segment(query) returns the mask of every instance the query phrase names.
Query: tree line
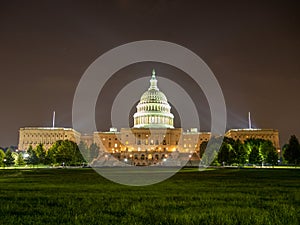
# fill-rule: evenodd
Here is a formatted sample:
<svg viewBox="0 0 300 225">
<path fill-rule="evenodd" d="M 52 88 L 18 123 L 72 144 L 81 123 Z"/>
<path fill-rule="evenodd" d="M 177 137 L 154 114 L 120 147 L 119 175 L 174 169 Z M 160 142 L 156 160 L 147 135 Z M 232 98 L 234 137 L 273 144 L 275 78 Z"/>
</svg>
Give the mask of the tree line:
<svg viewBox="0 0 300 225">
<path fill-rule="evenodd" d="M 55 165 L 75 166 L 82 165 L 91 159 L 95 158 L 97 157 L 99 148 L 95 143 L 88 147 L 85 143 L 81 142 L 78 146 L 75 142 L 67 140 L 57 140 L 47 151 L 42 143 L 38 145 L 34 148 L 30 145 L 26 152 L 13 152 L 10 148 L 5 152 L 0 149 L 0 166 L 16 166 L 31 165 L 33 166 L 42 164 L 46 165 L 57 166 Z"/>
<path fill-rule="evenodd" d="M 277 165 L 279 158 L 282 164 L 299 165 L 300 163 L 300 145 L 296 136 L 292 135 L 290 138 L 288 143 L 283 146 L 282 151 L 282 158 L 280 158 L 276 149 L 271 141 L 262 139 L 248 139 L 243 142 L 226 137 L 222 140 L 216 138 L 212 138 L 208 147 L 208 142 L 204 142 L 200 145 L 199 154 L 202 162 L 212 162 L 212 165 L 243 165 L 247 164 L 260 165 L 264 164 Z M 67 140 L 59 140 L 54 143 L 47 151 L 41 143 L 34 148 L 31 145 L 26 152 L 20 151 L 19 152 L 9 148 L 4 152 L 4 150 L 0 149 L 0 167 L 9 166 L 38 165 L 40 164 L 53 166 L 58 165 L 81 165 L 84 163 L 90 162 L 95 158 L 97 158 L 99 151 L 99 147 L 94 143 L 88 146 L 82 141 L 78 146 L 75 142 Z M 221 147 L 218 152 L 217 145 L 221 140 Z M 205 151 L 213 153 L 204 155 Z"/>
<path fill-rule="evenodd" d="M 248 164 L 257 165 L 268 164 L 273 165 L 278 165 L 279 161 L 284 164 L 289 164 L 298 165 L 300 162 L 300 145 L 298 140 L 294 134 L 290 139 L 288 143 L 284 145 L 283 150 L 282 158 L 278 153 L 275 147 L 271 141 L 263 139 L 257 139 L 251 138 L 246 140 L 242 143 L 239 139 L 235 140 L 234 139 L 225 137 L 222 142 L 221 146 L 219 150 L 215 149 L 217 145 L 215 144 L 221 141 L 216 138 L 212 139 L 210 145 L 208 146 L 208 142 L 203 142 L 200 146 L 199 154 L 201 159 L 204 163 L 207 162 L 212 162 L 212 165 L 243 165 Z M 208 155 L 204 154 L 205 150 L 212 153 Z"/>
</svg>

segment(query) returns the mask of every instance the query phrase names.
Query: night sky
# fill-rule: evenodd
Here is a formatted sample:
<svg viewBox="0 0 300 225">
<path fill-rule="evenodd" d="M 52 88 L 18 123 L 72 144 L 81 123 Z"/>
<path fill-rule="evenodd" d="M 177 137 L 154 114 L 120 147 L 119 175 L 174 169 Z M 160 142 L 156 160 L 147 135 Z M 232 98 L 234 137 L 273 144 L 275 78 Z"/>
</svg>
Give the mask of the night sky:
<svg viewBox="0 0 300 225">
<path fill-rule="evenodd" d="M 243 128 L 247 126 L 247 112 L 251 111 L 254 125 L 258 128 L 274 128 L 280 131 L 281 144 L 285 143 L 292 134 L 300 135 L 300 103 L 300 13 L 299 1 L 133 1 L 21 1 L 3 0 L 0 4 L 0 72 L 1 89 L 0 146 L 18 145 L 18 128 L 26 126 L 52 126 L 52 111 L 55 110 L 57 115 L 56 126 L 72 127 L 72 104 L 74 92 L 83 73 L 94 60 L 106 51 L 125 43 L 141 40 L 163 40 L 176 43 L 188 48 L 200 56 L 212 70 L 217 78 L 223 91 L 228 111 L 228 128 Z M 142 63 L 126 67 L 112 77 L 100 95 L 97 107 L 97 124 L 99 130 L 106 130 L 110 127 L 109 117 L 111 103 L 118 92 L 125 84 L 139 77 L 150 76 L 153 66 L 157 71 L 157 76 L 164 76 L 180 83 L 185 87 L 189 87 L 204 125 L 203 130 L 209 129 L 209 109 L 201 91 L 178 69 L 160 63 Z"/>
</svg>

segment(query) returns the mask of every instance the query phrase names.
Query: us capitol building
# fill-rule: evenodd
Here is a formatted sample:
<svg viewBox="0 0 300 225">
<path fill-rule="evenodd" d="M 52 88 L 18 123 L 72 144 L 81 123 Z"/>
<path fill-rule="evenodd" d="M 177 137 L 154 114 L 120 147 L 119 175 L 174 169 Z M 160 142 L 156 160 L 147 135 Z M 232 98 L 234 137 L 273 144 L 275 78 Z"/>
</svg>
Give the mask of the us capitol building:
<svg viewBox="0 0 300 225">
<path fill-rule="evenodd" d="M 89 146 L 94 142 L 100 148 L 98 158 L 93 161 L 94 163 L 101 162 L 101 165 L 105 165 L 105 161 L 109 162 L 110 156 L 114 158 L 132 165 L 148 165 L 159 164 L 164 161 L 169 157 L 179 154 L 192 160 L 200 160 L 198 154 L 201 143 L 209 140 L 211 136 L 210 132 L 199 132 L 197 128 L 192 128 L 186 131 L 181 128 L 174 128 L 174 116 L 171 112 L 171 107 L 164 93 L 159 90 L 154 70 L 153 69 L 149 89 L 143 93 L 137 106 L 137 110 L 134 116 L 134 126 L 131 128 L 121 128 L 119 132 L 115 127 L 106 132 L 93 132 L 95 134 L 83 135 L 71 128 L 43 127 L 30 127 L 20 128 L 19 133 L 19 141 L 18 150 L 27 150 L 30 145 L 33 147 L 41 143 L 48 149 L 58 140 L 69 140 L 76 141 L 80 140 L 84 142 Z M 251 127 L 247 129 L 232 129 L 227 132 L 225 136 L 243 141 L 249 138 L 260 138 L 272 141 L 273 145 L 280 151 L 278 130 L 270 129 L 252 129 Z"/>
</svg>

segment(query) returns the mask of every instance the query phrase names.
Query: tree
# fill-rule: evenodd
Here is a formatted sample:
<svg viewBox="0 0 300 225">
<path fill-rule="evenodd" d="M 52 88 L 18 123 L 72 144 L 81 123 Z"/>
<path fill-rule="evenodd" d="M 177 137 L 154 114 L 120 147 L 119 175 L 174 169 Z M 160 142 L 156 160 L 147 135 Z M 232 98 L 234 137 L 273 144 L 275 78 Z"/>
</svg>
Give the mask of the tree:
<svg viewBox="0 0 300 225">
<path fill-rule="evenodd" d="M 218 162 L 221 164 L 225 164 L 223 163 L 230 164 L 231 164 L 230 153 L 230 152 L 232 149 L 232 144 L 234 141 L 234 140 L 230 138 L 224 137 L 222 144 L 218 153 Z"/>
<path fill-rule="evenodd" d="M 60 143 L 62 144 L 58 146 L 56 152 L 56 161 L 61 164 L 70 165 L 72 162 L 73 155 L 74 149 L 73 151 L 72 147 L 69 142 L 66 142 L 64 141 Z"/>
<path fill-rule="evenodd" d="M 208 142 L 207 141 L 203 141 L 200 145 L 199 150 L 199 156 L 201 159 L 206 149 Z"/>
<path fill-rule="evenodd" d="M 254 164 L 261 164 L 262 160 L 262 158 L 260 154 L 259 148 L 257 146 L 253 146 L 253 147 L 250 153 L 249 158 L 249 163 Z"/>
<path fill-rule="evenodd" d="M 262 160 L 262 162 L 267 162 L 267 157 L 269 153 L 275 150 L 276 152 L 276 150 L 271 141 L 262 139 L 258 139 L 258 145 L 260 152 Z"/>
<path fill-rule="evenodd" d="M 75 142 L 71 141 L 70 140 L 72 148 L 74 152 L 74 156 L 72 160 L 72 163 L 75 164 L 80 164 L 80 165 L 85 162 L 86 162 L 86 161 L 83 156 L 78 146 Z"/>
<path fill-rule="evenodd" d="M 259 139 L 250 138 L 252 139 L 247 139 L 245 142 L 245 147 L 247 150 L 249 154 L 249 163 L 256 164 L 260 164 L 265 162 L 270 164 L 275 165 L 278 163 L 278 155 L 275 147 L 271 141 L 269 140 L 261 139 L 257 138 Z"/>
<path fill-rule="evenodd" d="M 12 152 L 12 156 L 14 160 L 14 162 L 13 160 L 15 167 L 17 164 L 18 153 L 16 152 Z"/>
<path fill-rule="evenodd" d="M 267 156 L 266 161 L 268 163 L 272 164 L 272 166 L 278 165 L 278 155 L 276 151 L 276 148 L 274 151 L 270 151 Z"/>
<path fill-rule="evenodd" d="M 282 153 L 281 158 L 282 156 L 281 160 L 283 164 L 287 164 L 289 162 L 285 159 L 284 154 L 285 153 L 288 146 L 287 142 L 286 144 L 283 145 L 282 149 Z"/>
<path fill-rule="evenodd" d="M 269 140 L 263 140 L 262 143 L 261 147 L 261 151 L 263 159 L 264 162 L 268 163 L 273 165 L 273 166 L 278 164 L 278 154 L 275 147 L 271 141 Z"/>
<path fill-rule="evenodd" d="M 218 159 L 217 155 L 218 156 L 219 147 L 222 145 L 222 138 L 215 138 L 213 137 L 207 145 L 205 151 L 205 152 L 202 156 L 200 162 L 201 165 L 204 166 L 215 165 L 219 165 Z M 201 146 L 200 144 L 200 148 L 201 150 Z M 204 144 L 203 145 L 204 147 Z"/>
<path fill-rule="evenodd" d="M 6 166 L 12 166 L 14 164 L 14 160 L 12 152 L 10 148 L 8 148 L 5 154 L 5 159 L 4 157 L 5 162 L 4 162 Z"/>
<path fill-rule="evenodd" d="M 288 162 L 289 163 L 294 164 L 296 165 L 300 163 L 300 145 L 298 140 L 296 136 L 294 135 L 292 135 L 289 140 L 289 142 L 285 148 L 284 151 L 283 155 L 284 157 Z"/>
<path fill-rule="evenodd" d="M 248 161 L 248 157 L 249 157 L 247 149 L 245 145 L 239 140 L 239 139 L 235 141 L 232 147 L 235 151 L 235 159 L 234 157 L 233 162 L 239 164 L 237 165 L 242 165 L 246 163 Z"/>
<path fill-rule="evenodd" d="M 66 140 L 60 140 L 53 144 L 53 145 L 48 151 L 47 157 L 47 161 L 50 159 L 60 164 L 71 165 L 80 164 L 85 161 L 76 143 L 72 141 Z"/>
<path fill-rule="evenodd" d="M 55 153 L 55 149 L 51 147 L 46 153 L 45 158 L 45 162 L 44 160 L 45 165 L 52 165 L 56 163 Z"/>
<path fill-rule="evenodd" d="M 58 147 L 62 144 L 63 140 L 59 140 L 57 141 L 50 147 L 46 153 L 45 160 L 45 164 L 48 165 L 53 165 L 58 163 L 57 160 L 56 161 Z"/>
<path fill-rule="evenodd" d="M 38 144 L 35 150 L 36 154 L 36 155 L 38 159 L 38 164 L 45 164 L 46 151 L 44 147 L 43 148 L 43 144 L 39 144 L 39 146 Z"/>
<path fill-rule="evenodd" d="M 5 154 L 3 150 L 1 148 L 0 150 L 0 166 L 2 166 L 3 168 L 4 164 Z"/>
<path fill-rule="evenodd" d="M 83 156 L 86 160 L 86 161 L 90 161 L 90 150 L 85 142 L 81 141 L 80 142 L 78 146 L 79 149 Z"/>
<path fill-rule="evenodd" d="M 96 158 L 98 157 L 99 151 L 99 146 L 98 148 L 97 144 L 93 143 L 90 145 L 89 151 L 90 149 L 90 161 L 92 161 Z"/>
<path fill-rule="evenodd" d="M 27 151 L 28 156 L 26 162 L 27 160 L 27 164 L 32 165 L 36 165 L 40 162 L 39 161 L 36 151 L 33 149 L 31 145 L 30 145 Z"/>
<path fill-rule="evenodd" d="M 16 162 L 15 160 L 15 165 L 20 166 L 24 165 L 25 163 L 23 156 L 23 153 L 20 152 L 17 157 Z"/>
<path fill-rule="evenodd" d="M 218 162 L 223 165 L 224 163 L 229 164 L 230 164 L 230 148 L 231 148 L 230 144 L 229 144 L 224 141 L 221 146 L 220 150 L 218 154 Z"/>
</svg>

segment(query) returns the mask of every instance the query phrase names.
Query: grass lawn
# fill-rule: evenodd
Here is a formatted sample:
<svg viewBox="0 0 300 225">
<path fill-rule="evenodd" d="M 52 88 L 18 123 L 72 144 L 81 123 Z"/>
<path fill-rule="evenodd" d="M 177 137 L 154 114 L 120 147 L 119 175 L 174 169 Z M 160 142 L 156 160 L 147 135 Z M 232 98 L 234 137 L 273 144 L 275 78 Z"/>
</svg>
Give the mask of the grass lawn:
<svg viewBox="0 0 300 225">
<path fill-rule="evenodd" d="M 91 169 L 33 169 L 29 170 L 0 170 L 0 224 L 107 224 L 214 224 L 261 224 L 265 225 L 284 224 L 300 224 L 300 170 L 296 169 L 221 169 L 199 172 L 195 169 L 184 169 L 171 178 L 158 184 L 142 187 L 133 187 L 116 184 L 103 178 Z"/>
</svg>

